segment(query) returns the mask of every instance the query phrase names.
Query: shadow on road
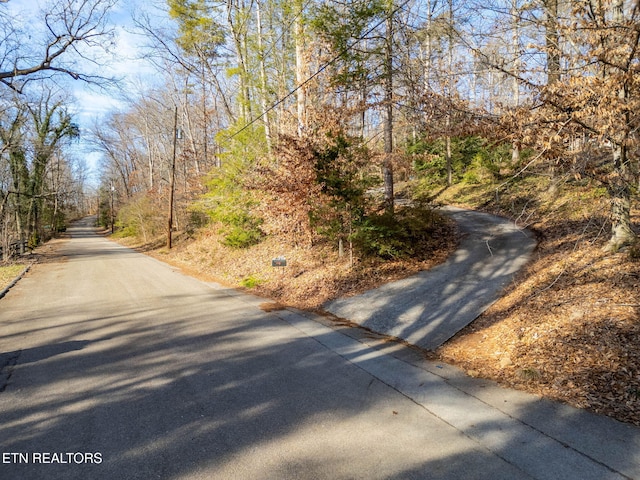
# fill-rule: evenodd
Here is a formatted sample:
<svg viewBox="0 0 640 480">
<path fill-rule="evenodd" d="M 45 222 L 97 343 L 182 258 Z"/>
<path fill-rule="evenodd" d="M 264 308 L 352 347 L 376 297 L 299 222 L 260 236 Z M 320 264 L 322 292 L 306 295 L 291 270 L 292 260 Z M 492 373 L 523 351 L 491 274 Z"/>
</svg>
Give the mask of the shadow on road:
<svg viewBox="0 0 640 480">
<path fill-rule="evenodd" d="M 141 273 L 147 259 L 136 262 L 124 255 L 128 269 L 119 270 L 107 280 L 85 277 L 84 282 L 95 282 L 92 296 L 72 285 L 73 301 L 50 304 L 22 302 L 26 294 L 4 299 L 0 317 L 0 347 L 10 351 L 4 365 L 11 373 L 0 396 L 0 451 L 4 453 L 67 452 L 100 453 L 100 463 L 42 463 L 0 462 L 0 478 L 25 479 L 206 479 L 338 479 L 345 478 L 390 479 L 503 479 L 526 478 L 601 479 L 618 477 L 599 463 L 586 461 L 574 451 L 512 418 L 543 418 L 550 430 L 576 432 L 583 418 L 578 410 L 557 408 L 531 399 L 510 406 L 509 414 L 473 420 L 467 402 L 455 403 L 438 377 L 387 360 L 396 343 L 370 348 L 327 329 L 312 336 L 286 318 L 288 311 L 267 313 L 238 293 L 182 279 L 157 269 L 152 276 Z M 630 428 L 618 437 L 606 436 L 618 454 L 616 466 L 630 477 L 639 472 L 640 434 Z M 110 245 L 94 246 L 95 234 L 82 228 L 65 254 L 72 261 L 120 259 L 120 254 L 100 252 L 120 249 Z M 48 272 L 54 285 L 64 268 L 50 264 Z M 398 370 L 404 370 L 398 382 L 412 386 L 411 396 L 394 383 Z M 592 441 L 594 453 L 601 448 L 602 436 L 596 435 Z M 87 264 L 82 263 L 76 274 L 86 274 Z M 479 383 L 478 398 L 484 393 Z M 445 413 L 453 419 L 443 421 Z"/>
<path fill-rule="evenodd" d="M 69 341 L 56 344 L 49 344 L 37 347 L 5 353 L 0 353 L 0 366 L 4 364 L 4 360 L 10 358 L 19 358 L 20 363 L 23 364 L 40 361 L 61 354 L 72 351 L 81 350 L 91 342 L 86 341 Z"/>
<path fill-rule="evenodd" d="M 362 472 L 361 478 L 471 479 L 528 478 L 509 464 L 516 444 L 525 454 L 531 441 L 526 430 L 510 431 L 500 419 L 473 426 L 479 436 L 501 436 L 506 439 L 502 459 L 438 426 L 428 422 L 429 414 L 415 414 L 415 404 L 385 384 L 368 376 L 358 365 L 383 355 L 386 347 L 349 359 L 327 355 L 322 345 L 332 339 L 291 335 L 290 327 L 276 317 L 242 305 L 227 310 L 220 321 L 212 312 L 187 310 L 182 318 L 166 322 L 164 309 L 144 305 L 117 315 L 60 325 L 70 338 L 88 338 L 81 341 L 61 338 L 59 343 L 23 351 L 13 367 L 21 378 L 29 378 L 28 391 L 58 392 L 23 403 L 7 401 L 19 382 L 0 395 L 0 446 L 3 452 L 100 452 L 103 463 L 74 465 L 4 464 L 0 469 L 3 478 L 75 479 L 150 478 L 200 478 L 205 470 L 207 478 L 359 478 L 353 472 Z M 579 465 L 555 465 L 560 478 L 605 478 L 586 475 Z M 426 394 L 445 408 L 449 400 L 439 396 L 438 385 L 424 385 Z M 533 403 L 521 406 L 521 413 L 536 415 L 540 405 Z M 559 428 L 572 423 L 572 417 L 549 418 Z M 76 306 L 50 315 L 55 317 L 78 314 Z M 191 305 L 194 298 L 174 297 L 171 303 Z M 637 461 L 637 450 L 630 449 L 625 454 L 630 465 Z M 430 452 L 424 450 L 425 441 L 441 445 Z M 537 447 L 540 457 L 558 455 Z M 143 313 L 147 322 L 128 321 Z M 406 431 L 406 417 L 416 428 Z"/>
</svg>

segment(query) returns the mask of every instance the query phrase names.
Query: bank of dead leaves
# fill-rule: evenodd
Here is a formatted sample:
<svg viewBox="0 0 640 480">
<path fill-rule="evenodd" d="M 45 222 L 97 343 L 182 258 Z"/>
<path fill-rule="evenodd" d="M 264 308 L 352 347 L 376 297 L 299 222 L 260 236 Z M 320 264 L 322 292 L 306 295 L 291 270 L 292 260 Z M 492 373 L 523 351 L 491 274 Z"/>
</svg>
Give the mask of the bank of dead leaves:
<svg viewBox="0 0 640 480">
<path fill-rule="evenodd" d="M 445 261 L 449 254 L 456 248 L 457 242 L 453 224 L 444 221 L 434 234 L 430 246 L 422 250 L 420 258 L 389 260 L 352 258 L 347 244 L 341 258 L 335 245 L 293 246 L 273 236 L 266 238 L 263 242 L 248 249 L 237 250 L 221 247 L 219 237 L 215 227 L 202 231 L 197 240 L 178 245 L 171 252 L 153 253 L 159 258 L 180 267 L 187 273 L 236 288 L 245 286 L 250 291 L 280 304 L 302 309 L 314 310 L 319 308 L 327 301 L 338 297 L 353 295 L 392 281 L 397 280 L 430 268 Z M 272 267 L 271 260 L 277 257 L 284 257 L 287 263 L 286 267 Z"/>
<path fill-rule="evenodd" d="M 505 290 L 504 296 L 480 317 L 437 352 L 441 359 L 461 366 L 471 375 L 493 379 L 505 385 L 538 394 L 615 418 L 622 421 L 640 425 L 640 260 L 633 248 L 612 254 L 603 253 L 610 229 L 606 219 L 607 204 L 592 200 L 580 218 L 540 218 L 531 225 L 540 233 L 540 243 L 532 260 L 512 285 Z"/>
</svg>

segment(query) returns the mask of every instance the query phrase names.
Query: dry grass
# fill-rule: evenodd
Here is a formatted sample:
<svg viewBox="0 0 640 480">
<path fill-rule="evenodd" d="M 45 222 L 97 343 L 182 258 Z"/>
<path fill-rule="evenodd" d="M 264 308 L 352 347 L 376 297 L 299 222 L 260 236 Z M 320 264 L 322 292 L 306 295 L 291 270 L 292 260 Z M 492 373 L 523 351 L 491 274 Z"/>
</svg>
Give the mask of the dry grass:
<svg viewBox="0 0 640 480">
<path fill-rule="evenodd" d="M 0 266 L 0 291 L 4 290 L 26 267 L 26 264 L 16 263 L 12 264 L 4 265 Z"/>
<path fill-rule="evenodd" d="M 303 309 L 317 309 L 328 300 L 341 296 L 352 295 L 429 268 L 444 261 L 456 246 L 456 237 L 450 224 L 443 222 L 442 231 L 435 238 L 428 253 L 420 258 L 402 259 L 391 261 L 354 259 L 352 266 L 348 251 L 343 257 L 339 257 L 336 249 L 329 245 L 308 247 L 289 245 L 274 237 L 270 237 L 258 245 L 242 250 L 221 247 L 215 228 L 202 230 L 197 238 L 186 242 L 178 241 L 176 247 L 169 252 L 164 248 L 147 252 L 160 259 L 180 267 L 187 273 L 232 287 L 249 289 L 255 294 L 269 298 L 278 303 Z M 287 267 L 271 267 L 271 259 L 283 256 L 287 261 Z"/>
</svg>

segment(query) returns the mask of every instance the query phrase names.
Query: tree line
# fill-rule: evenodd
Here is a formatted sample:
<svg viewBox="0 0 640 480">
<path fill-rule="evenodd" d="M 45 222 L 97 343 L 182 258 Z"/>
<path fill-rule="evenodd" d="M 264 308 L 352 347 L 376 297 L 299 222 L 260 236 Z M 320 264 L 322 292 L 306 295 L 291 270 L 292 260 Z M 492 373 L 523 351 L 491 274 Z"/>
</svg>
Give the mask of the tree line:
<svg viewBox="0 0 640 480">
<path fill-rule="evenodd" d="M 150 204 L 166 205 L 172 140 L 171 111 L 176 108 L 184 139 L 178 144 L 178 220 L 185 226 L 201 213 L 225 225 L 231 243 L 255 242 L 264 234 L 275 232 L 310 241 L 321 233 L 337 238 L 356 237 L 394 216 L 394 185 L 409 178 L 448 185 L 466 176 L 477 181 L 483 172 L 514 174 L 535 165 L 547 167 L 550 173 L 593 179 L 605 186 L 611 201 L 611 250 L 636 240 L 629 217 L 638 182 L 637 122 L 638 2 L 619 0 L 495 0 L 488 2 L 449 0 L 306 1 L 254 0 L 167 0 L 167 12 L 173 22 L 160 29 L 144 18 L 137 23 L 150 39 L 150 54 L 164 75 L 165 84 L 139 93 L 130 110 L 115 117 L 101 143 L 110 160 L 105 163 L 105 184 L 117 184 L 121 202 L 127 206 L 130 225 L 149 213 Z M 376 204 L 368 193 L 378 184 L 381 196 Z"/>
<path fill-rule="evenodd" d="M 534 167 L 547 169 L 549 175 L 589 179 L 605 187 L 611 204 L 610 250 L 636 241 L 629 214 L 638 184 L 637 116 L 638 4 L 625 0 L 494 0 L 487 2 L 448 0 L 303 1 L 261 0 L 167 0 L 160 21 L 149 13 L 136 17 L 137 28 L 149 41 L 145 55 L 158 69 L 154 83 L 127 88 L 127 108 L 115 113 L 91 133 L 95 148 L 102 152 L 100 212 L 104 224 L 116 222 L 123 232 L 150 238 L 173 228 L 189 231 L 206 222 L 217 222 L 227 245 L 246 247 L 273 233 L 307 244 L 326 239 L 336 243 L 355 242 L 358 248 L 393 256 L 403 250 L 396 240 L 416 225 L 395 208 L 398 185 L 409 183 L 424 191 L 463 180 L 477 182 L 509 178 Z M 85 29 L 81 35 L 49 35 L 38 58 L 36 48 L 18 56 L 6 21 L 0 79 L 13 97 L 23 102 L 30 87 L 54 74 L 83 78 L 71 62 L 55 63 L 72 55 L 74 42 L 95 48 L 98 36 L 110 34 L 102 12 L 114 5 L 103 0 L 66 0 L 68 12 L 92 12 L 91 22 L 67 20 L 74 16 L 46 16 L 46 24 Z M 37 230 L 46 199 L 61 190 L 48 182 L 20 177 L 3 134 L 3 213 L 4 231 Z M 31 111 L 55 108 L 56 128 L 63 128 L 65 107 L 40 90 L 36 102 L 44 102 L 45 109 L 20 108 L 6 100 L 6 120 L 24 110 L 23 132 L 32 124 L 26 166 L 30 176 L 36 176 L 37 123 Z M 75 137 L 70 120 L 56 146 Z M 10 121 L 2 120 L 3 129 L 9 131 Z M 46 162 L 49 176 L 55 163 Z"/>
</svg>

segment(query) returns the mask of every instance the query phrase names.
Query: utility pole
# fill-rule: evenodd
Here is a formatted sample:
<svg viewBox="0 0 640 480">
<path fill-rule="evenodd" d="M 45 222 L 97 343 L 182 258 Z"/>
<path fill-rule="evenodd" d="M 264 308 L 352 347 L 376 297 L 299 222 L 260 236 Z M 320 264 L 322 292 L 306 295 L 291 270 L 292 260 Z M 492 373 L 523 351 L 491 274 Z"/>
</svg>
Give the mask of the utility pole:
<svg viewBox="0 0 640 480">
<path fill-rule="evenodd" d="M 115 187 L 112 180 L 110 184 L 110 224 L 111 234 L 115 233 L 114 232 L 114 195 Z"/>
<path fill-rule="evenodd" d="M 178 136 L 177 119 L 178 109 L 175 105 L 174 114 L 173 137 L 173 148 L 170 177 L 170 185 L 168 217 L 168 229 L 167 248 L 171 249 L 172 247 L 173 212 L 175 181 L 175 174 L 176 154 L 177 140 Z"/>
</svg>

